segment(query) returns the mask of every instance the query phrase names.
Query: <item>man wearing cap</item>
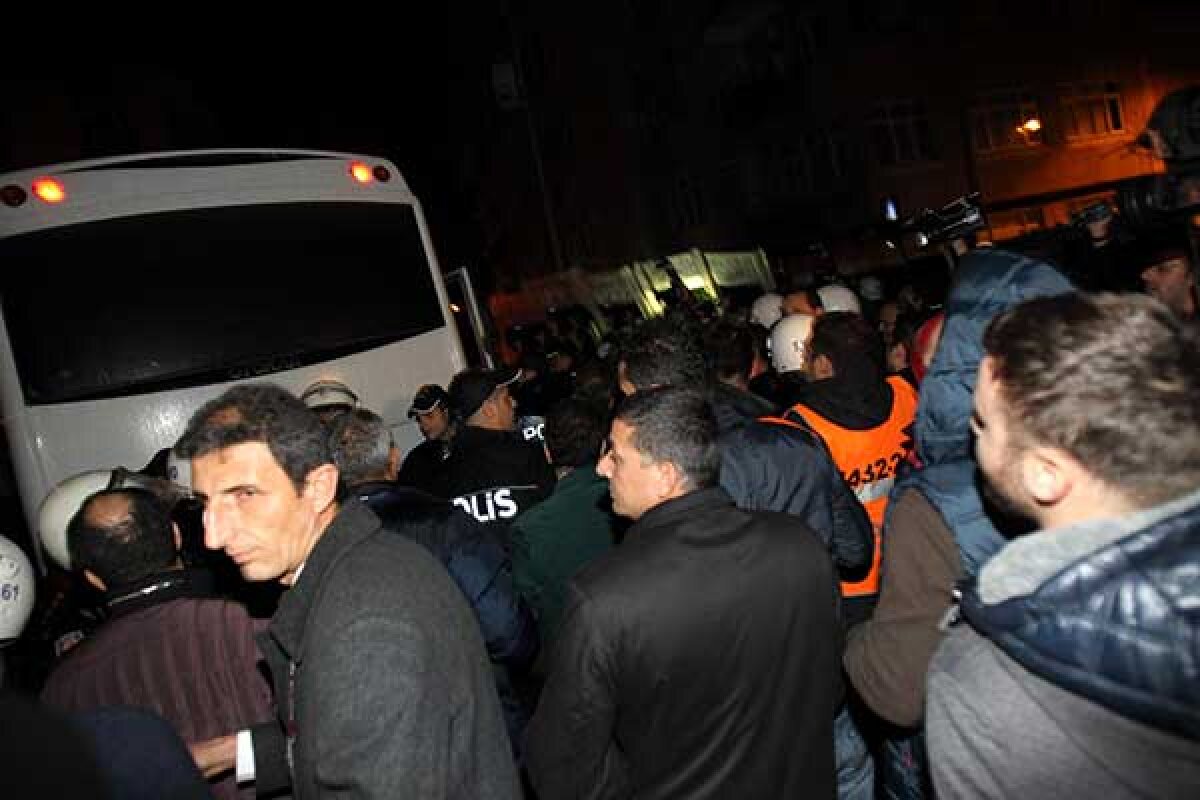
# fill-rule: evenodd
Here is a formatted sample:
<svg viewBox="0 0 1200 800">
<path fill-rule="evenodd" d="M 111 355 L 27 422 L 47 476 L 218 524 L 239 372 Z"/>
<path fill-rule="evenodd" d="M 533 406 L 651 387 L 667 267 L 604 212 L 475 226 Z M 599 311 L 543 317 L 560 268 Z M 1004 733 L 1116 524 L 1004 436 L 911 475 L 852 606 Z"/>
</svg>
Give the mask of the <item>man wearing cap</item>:
<svg viewBox="0 0 1200 800">
<path fill-rule="evenodd" d="M 457 427 L 450 412 L 448 393 L 438 384 L 426 384 L 419 388 L 408 411 L 408 418 L 416 420 L 425 440 L 407 455 L 396 479 L 396 483 L 421 489 L 431 493 L 437 492 L 446 460 L 449 454 L 449 444 L 456 432 Z"/>
<path fill-rule="evenodd" d="M 434 493 L 446 497 L 484 523 L 508 523 L 522 511 L 547 496 L 555 484 L 554 474 L 540 447 L 525 441 L 515 433 L 516 403 L 509 390 L 519 378 L 520 370 L 507 369 L 491 370 L 472 368 L 459 373 L 453 378 L 448 391 L 450 408 L 461 425 L 451 444 L 439 485 Z"/>
<path fill-rule="evenodd" d="M 1196 268 L 1186 230 L 1173 230 L 1152 238 L 1144 250 L 1144 254 L 1139 264 L 1143 269 L 1140 274 L 1146 292 L 1166 305 L 1180 318 L 1194 320 L 1200 317 L 1200 311 L 1196 280 Z"/>
<path fill-rule="evenodd" d="M 335 380 L 319 380 L 309 385 L 300 395 L 302 402 L 321 419 L 322 423 L 327 424 L 342 413 L 356 408 L 358 404 L 358 396 L 342 382 Z"/>
</svg>

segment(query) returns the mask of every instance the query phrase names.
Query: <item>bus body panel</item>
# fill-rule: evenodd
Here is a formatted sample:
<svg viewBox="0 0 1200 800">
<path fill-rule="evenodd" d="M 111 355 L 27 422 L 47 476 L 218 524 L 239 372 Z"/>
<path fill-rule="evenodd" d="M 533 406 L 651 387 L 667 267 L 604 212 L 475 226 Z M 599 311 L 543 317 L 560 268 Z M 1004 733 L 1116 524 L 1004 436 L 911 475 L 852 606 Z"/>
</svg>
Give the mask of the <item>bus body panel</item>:
<svg viewBox="0 0 1200 800">
<path fill-rule="evenodd" d="M 295 203 L 322 204 L 392 203 L 412 208 L 443 325 L 409 337 L 296 367 L 286 359 L 237 369 L 218 382 L 141 392 L 128 386 L 117 396 L 31 403 L 21 381 L 9 322 L 0 311 L 0 386 L 3 420 L 24 509 L 36 541 L 37 509 L 48 491 L 61 481 L 82 471 L 122 466 L 134 470 L 144 467 L 159 450 L 173 446 L 196 408 L 237 383 L 256 380 L 278 384 L 298 395 L 316 380 L 340 380 L 358 396 L 360 405 L 380 414 L 392 430 L 403 454 L 422 440 L 418 428 L 406 415 L 416 389 L 424 383 L 446 384 L 466 364 L 423 213 L 397 169 L 387 161 L 373 157 L 303 151 L 208 151 L 91 161 L 0 175 L 0 185 L 30 186 L 34 179 L 50 176 L 62 184 L 68 198 L 61 205 L 46 204 L 32 196 L 19 208 L 0 208 L 0 239 L 96 222 L 144 216 L 151 226 L 156 213 Z M 353 264 L 340 264 L 328 274 L 298 277 L 330 283 L 330 303 L 353 302 L 337 289 L 339 281 L 353 278 Z M 386 169 L 390 180 L 362 185 L 348 176 L 353 162 Z M 177 161 L 269 157 L 264 163 L 176 166 Z M 356 286 L 378 297 L 380 291 L 404 292 L 403 288 Z M 287 304 L 287 287 L 280 286 L 280 304 Z"/>
</svg>

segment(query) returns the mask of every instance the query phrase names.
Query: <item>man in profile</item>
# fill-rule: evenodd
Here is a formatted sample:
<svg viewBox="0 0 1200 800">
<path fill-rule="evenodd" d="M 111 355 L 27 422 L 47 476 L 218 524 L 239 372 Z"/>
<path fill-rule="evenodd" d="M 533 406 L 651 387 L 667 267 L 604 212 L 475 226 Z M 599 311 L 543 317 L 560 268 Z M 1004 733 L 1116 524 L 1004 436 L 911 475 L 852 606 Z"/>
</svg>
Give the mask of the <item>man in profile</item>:
<svg viewBox="0 0 1200 800">
<path fill-rule="evenodd" d="M 338 471 L 329 452 L 327 429 L 301 401 L 277 386 L 250 384 L 232 388 L 197 411 L 175 450 L 191 462 L 193 488 L 204 501 L 205 544 L 225 551 L 248 581 L 279 581 L 288 587 L 260 645 L 272 672 L 278 721 L 192 747 L 198 763 L 207 774 L 236 766 L 239 779 L 253 777 L 259 795 L 290 788 L 296 798 L 356 797 L 515 798 L 519 791 L 498 700 L 479 629 L 461 593 L 439 563 L 421 546 L 385 529 L 377 516 L 356 498 L 338 503 Z"/>
<path fill-rule="evenodd" d="M 960 610 L 966 623 L 949 632 L 929 666 L 926 723 L 930 767 L 939 797 L 1193 797 L 1200 782 L 1200 683 L 1196 679 L 1196 642 L 1200 640 L 1200 586 L 1195 579 L 1200 548 L 1200 332 L 1154 300 L 1134 295 L 1065 295 L 1028 301 L 994 319 L 986 332 L 972 420 L 979 466 L 998 503 L 1035 521 L 1039 530 L 1011 541 L 982 568 L 977 584 L 964 591 Z"/>
<path fill-rule="evenodd" d="M 621 546 L 586 566 L 568 585 L 567 602 L 543 693 L 528 734 L 527 765 L 535 789 L 541 797 L 834 797 L 833 722 L 838 693 L 837 596 L 832 564 L 819 538 L 799 519 L 790 515 L 739 510 L 717 482 L 720 461 L 715 420 L 702 393 L 680 387 L 635 393 L 619 409 L 597 472 L 608 479 L 615 512 L 635 521 Z"/>
</svg>

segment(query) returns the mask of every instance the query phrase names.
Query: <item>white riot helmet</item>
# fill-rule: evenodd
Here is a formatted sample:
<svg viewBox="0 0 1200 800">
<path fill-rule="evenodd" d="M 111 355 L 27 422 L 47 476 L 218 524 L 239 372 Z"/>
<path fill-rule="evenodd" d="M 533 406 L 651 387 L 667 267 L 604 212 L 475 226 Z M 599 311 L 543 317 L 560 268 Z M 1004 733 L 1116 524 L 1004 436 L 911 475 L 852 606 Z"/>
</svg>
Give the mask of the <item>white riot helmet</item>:
<svg viewBox="0 0 1200 800">
<path fill-rule="evenodd" d="M 66 570 L 72 570 L 67 542 L 67 529 L 71 520 L 90 496 L 105 489 L 138 488 L 151 491 L 171 508 L 179 501 L 189 496 L 189 488 L 166 480 L 130 471 L 122 467 L 108 470 L 96 470 L 80 473 L 63 481 L 51 490 L 43 500 L 38 512 L 38 528 L 43 548 L 53 561 Z"/>
<path fill-rule="evenodd" d="M 847 287 L 836 285 L 828 285 L 818 289 L 817 294 L 824 312 L 852 312 L 861 315 L 862 311 L 860 301 L 853 291 Z"/>
<path fill-rule="evenodd" d="M 768 330 L 783 316 L 782 306 L 783 298 L 777 293 L 769 291 L 756 299 L 751 306 L 750 321 Z"/>
<path fill-rule="evenodd" d="M 810 336 L 814 319 L 811 314 L 795 313 L 782 317 L 772 329 L 769 340 L 772 364 L 778 373 L 792 372 L 802 370 L 805 366 L 807 342 Z"/>
<path fill-rule="evenodd" d="M 111 470 L 96 470 L 82 473 L 64 480 L 51 490 L 43 500 L 38 513 L 38 528 L 43 548 L 53 561 L 66 570 L 71 570 L 70 559 L 67 544 L 67 529 L 69 522 L 88 497 L 109 487 L 112 477 Z"/>
<path fill-rule="evenodd" d="M 15 543 L 0 535 L 0 644 L 19 637 L 32 612 L 35 598 L 36 577 L 28 557 Z"/>
</svg>

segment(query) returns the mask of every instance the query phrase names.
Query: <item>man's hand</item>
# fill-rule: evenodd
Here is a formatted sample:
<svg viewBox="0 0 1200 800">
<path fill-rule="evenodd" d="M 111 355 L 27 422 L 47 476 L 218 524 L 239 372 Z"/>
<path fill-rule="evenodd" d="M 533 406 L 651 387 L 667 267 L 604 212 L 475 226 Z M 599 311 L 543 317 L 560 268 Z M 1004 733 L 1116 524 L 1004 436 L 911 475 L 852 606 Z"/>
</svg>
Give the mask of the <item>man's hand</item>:
<svg viewBox="0 0 1200 800">
<path fill-rule="evenodd" d="M 201 742 L 190 743 L 189 749 L 197 766 L 205 778 L 212 778 L 234 768 L 236 763 L 236 733 Z"/>
</svg>

